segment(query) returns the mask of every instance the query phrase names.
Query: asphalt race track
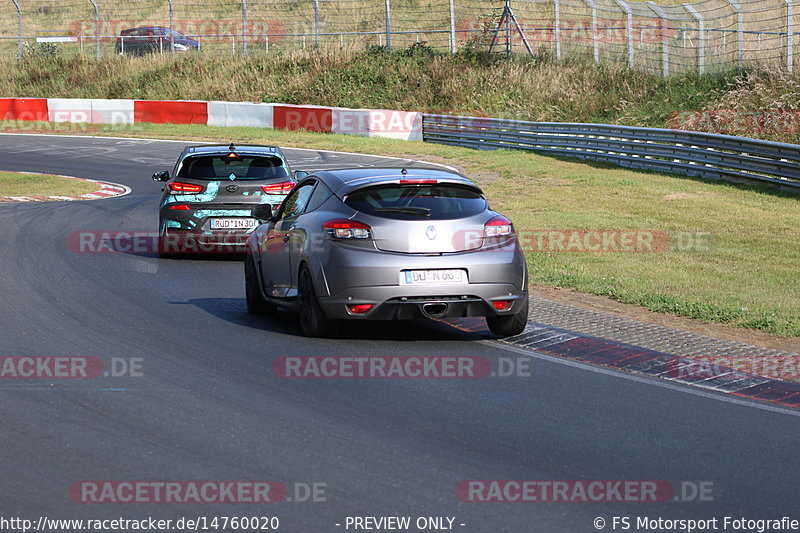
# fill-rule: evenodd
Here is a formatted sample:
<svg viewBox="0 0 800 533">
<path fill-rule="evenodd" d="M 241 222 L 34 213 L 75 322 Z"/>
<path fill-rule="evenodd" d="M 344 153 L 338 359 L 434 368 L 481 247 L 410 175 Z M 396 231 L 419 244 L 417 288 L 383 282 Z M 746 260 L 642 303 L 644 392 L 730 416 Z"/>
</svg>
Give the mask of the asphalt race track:
<svg viewBox="0 0 800 533">
<path fill-rule="evenodd" d="M 66 245 L 70 233 L 82 231 L 156 231 L 160 185 L 149 178 L 154 171 L 171 168 L 183 145 L 175 142 L 0 135 L 0 169 L 45 172 L 112 181 L 132 187 L 130 196 L 97 201 L 0 204 L 0 291 L 0 356 L 85 356 L 136 362 L 142 374 L 79 380 L 0 379 L 0 515 L 32 518 L 163 518 L 229 516 L 278 516 L 281 532 L 345 532 L 346 516 L 455 516 L 454 530 L 469 532 L 590 532 L 596 517 L 603 517 L 610 531 L 613 516 L 711 519 L 715 517 L 776 518 L 798 514 L 800 412 L 674 387 L 655 386 L 660 381 L 522 354 L 440 323 L 424 322 L 354 325 L 333 341 L 302 338 L 295 316 L 255 317 L 246 314 L 242 261 L 223 259 L 163 260 L 146 253 L 75 253 Z M 280 379 L 273 374 L 273 362 L 280 356 L 472 355 L 489 359 L 530 358 L 531 376 L 481 379 Z M 325 500 L 269 504 L 96 504 L 74 502 L 67 491 L 75 482 L 92 481 L 276 480 L 295 491 L 298 483 L 324 485 Z M 476 503 L 458 501 L 455 488 L 461 480 L 656 480 L 713 482 L 713 501 Z M 385 158 L 287 149 L 293 168 L 307 170 L 357 165 L 398 164 Z"/>
</svg>

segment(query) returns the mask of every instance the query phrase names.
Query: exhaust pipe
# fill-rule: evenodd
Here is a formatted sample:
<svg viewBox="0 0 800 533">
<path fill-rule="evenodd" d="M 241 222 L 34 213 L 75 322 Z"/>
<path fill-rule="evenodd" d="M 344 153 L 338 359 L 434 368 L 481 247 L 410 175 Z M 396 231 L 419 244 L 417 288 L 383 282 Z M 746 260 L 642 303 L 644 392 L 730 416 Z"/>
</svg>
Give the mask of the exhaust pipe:
<svg viewBox="0 0 800 533">
<path fill-rule="evenodd" d="M 422 305 L 422 311 L 425 316 L 431 318 L 439 318 L 445 315 L 448 309 L 448 304 L 443 302 L 436 302 L 434 303 L 427 303 Z"/>
</svg>

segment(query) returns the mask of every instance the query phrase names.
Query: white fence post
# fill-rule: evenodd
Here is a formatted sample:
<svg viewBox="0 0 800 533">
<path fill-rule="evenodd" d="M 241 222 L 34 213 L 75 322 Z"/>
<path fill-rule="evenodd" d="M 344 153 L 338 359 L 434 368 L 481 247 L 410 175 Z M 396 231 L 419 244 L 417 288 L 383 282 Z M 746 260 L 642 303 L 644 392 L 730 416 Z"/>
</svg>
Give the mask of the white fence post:
<svg viewBox="0 0 800 533">
<path fill-rule="evenodd" d="M 449 0 L 449 5 L 450 39 L 450 45 L 451 53 L 456 53 L 457 51 L 456 22 L 455 24 L 455 9 L 454 0 Z"/>
<path fill-rule="evenodd" d="M 561 59 L 562 54 L 561 45 L 560 18 L 560 4 L 559 0 L 553 0 L 554 4 L 554 16 L 556 55 L 556 59 Z"/>
<path fill-rule="evenodd" d="M 662 71 L 665 78 L 669 76 L 669 39 L 668 28 L 669 20 L 664 10 L 652 1 L 648 1 L 648 4 L 653 11 L 658 15 L 661 27 L 662 47 Z"/>
<path fill-rule="evenodd" d="M 784 0 L 787 7 L 787 48 L 786 52 L 787 56 L 787 69 L 790 74 L 793 73 L 793 52 L 794 30 L 794 9 L 793 0 Z"/>
<path fill-rule="evenodd" d="M 626 14 L 626 36 L 628 52 L 628 60 L 630 69 L 634 67 L 634 58 L 633 35 L 633 17 L 632 10 L 628 4 L 623 0 L 614 0 Z"/>
<path fill-rule="evenodd" d="M 705 33 L 704 20 L 699 12 L 690 4 L 683 4 L 684 8 L 694 17 L 697 23 L 698 39 L 697 57 L 698 65 L 698 72 L 702 75 L 705 71 Z"/>
<path fill-rule="evenodd" d="M 743 69 L 743 44 L 744 46 L 743 29 L 744 24 L 742 8 L 738 2 L 734 0 L 728 0 L 735 11 L 737 16 L 737 64 L 739 69 Z"/>
<path fill-rule="evenodd" d="M 597 19 L 597 14 L 596 5 L 593 0 L 585 0 L 586 4 L 590 7 L 591 11 L 591 16 L 592 20 L 591 24 L 592 32 L 593 57 L 595 63 L 599 63 L 599 49 L 598 42 Z"/>
</svg>

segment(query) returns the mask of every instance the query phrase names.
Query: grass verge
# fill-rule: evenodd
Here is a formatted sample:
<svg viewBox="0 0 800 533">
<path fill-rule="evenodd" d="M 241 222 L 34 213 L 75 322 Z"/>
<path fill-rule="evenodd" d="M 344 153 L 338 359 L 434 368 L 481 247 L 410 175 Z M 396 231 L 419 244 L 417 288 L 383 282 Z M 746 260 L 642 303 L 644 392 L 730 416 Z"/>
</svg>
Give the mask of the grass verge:
<svg viewBox="0 0 800 533">
<path fill-rule="evenodd" d="M 137 124 L 123 129 L 104 126 L 76 126 L 69 133 L 174 139 L 248 142 L 413 158 L 457 166 L 483 187 L 493 208 L 511 217 L 526 243 L 531 283 L 556 287 L 568 287 L 658 311 L 705 321 L 756 329 L 785 337 L 800 337 L 800 276 L 796 275 L 800 259 L 800 225 L 800 200 L 795 196 L 761 188 L 637 171 L 511 151 L 481 151 L 416 142 L 250 128 L 221 128 L 198 126 Z M 539 244 L 536 238 L 542 230 L 564 232 L 575 230 L 631 230 L 665 232 L 673 242 L 666 250 L 649 253 L 559 251 Z M 145 174 L 158 169 L 143 169 Z"/>
<path fill-rule="evenodd" d="M 534 57 L 516 56 L 510 60 L 466 48 L 454 55 L 440 55 L 423 45 L 388 53 L 385 49 L 327 49 L 248 58 L 193 54 L 180 56 L 114 57 L 98 60 L 85 56 L 32 56 L 21 61 L 0 59 L 0 92 L 3 96 L 69 98 L 182 99 L 274 102 L 360 108 L 380 108 L 542 121 L 588 122 L 691 129 L 800 143 L 800 74 L 790 75 L 764 64 L 760 69 L 675 75 L 668 78 L 629 69 L 623 64 L 603 63 L 596 65 L 589 59 L 573 56 L 560 61 L 543 51 Z"/>
<path fill-rule="evenodd" d="M 94 183 L 46 174 L 22 173 L 0 171 L 0 196 L 13 196 L 17 197 L 28 196 L 46 196 L 59 195 L 66 196 L 86 194 L 97 190 L 98 186 Z"/>
</svg>

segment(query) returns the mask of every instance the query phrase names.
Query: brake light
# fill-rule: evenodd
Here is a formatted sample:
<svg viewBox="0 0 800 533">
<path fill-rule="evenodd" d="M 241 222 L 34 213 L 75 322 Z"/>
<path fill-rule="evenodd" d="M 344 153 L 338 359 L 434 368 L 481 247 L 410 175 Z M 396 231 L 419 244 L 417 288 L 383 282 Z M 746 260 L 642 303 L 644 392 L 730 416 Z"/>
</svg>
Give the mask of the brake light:
<svg viewBox="0 0 800 533">
<path fill-rule="evenodd" d="M 484 237 L 490 238 L 493 237 L 499 237 L 513 235 L 514 231 L 512 222 L 505 217 L 498 215 L 487 222 L 484 227 Z"/>
<path fill-rule="evenodd" d="M 172 205 L 168 208 L 171 210 L 177 210 L 188 211 L 191 209 L 188 205 L 182 204 L 174 204 L 176 205 Z"/>
<path fill-rule="evenodd" d="M 350 312 L 354 314 L 363 314 L 369 311 L 373 306 L 373 304 L 348 304 L 347 307 Z"/>
<path fill-rule="evenodd" d="M 492 303 L 495 309 L 499 311 L 503 311 L 508 309 L 510 308 L 512 304 L 512 300 L 494 300 L 496 301 L 492 301 Z"/>
<path fill-rule="evenodd" d="M 344 219 L 334 219 L 323 223 L 323 228 L 330 237 L 337 239 L 365 239 L 370 238 L 370 226 L 354 220 Z"/>
<path fill-rule="evenodd" d="M 439 180 L 435 179 L 402 179 L 398 182 L 402 185 L 411 184 L 415 185 L 420 184 L 437 184 Z"/>
<path fill-rule="evenodd" d="M 180 182 L 174 182 L 169 184 L 170 191 L 191 194 L 195 194 L 200 192 L 204 189 L 202 185 Z"/>
<path fill-rule="evenodd" d="M 294 182 L 290 181 L 287 181 L 268 185 L 263 185 L 262 189 L 266 194 L 277 195 L 283 195 L 287 194 L 291 191 L 295 184 Z"/>
</svg>

